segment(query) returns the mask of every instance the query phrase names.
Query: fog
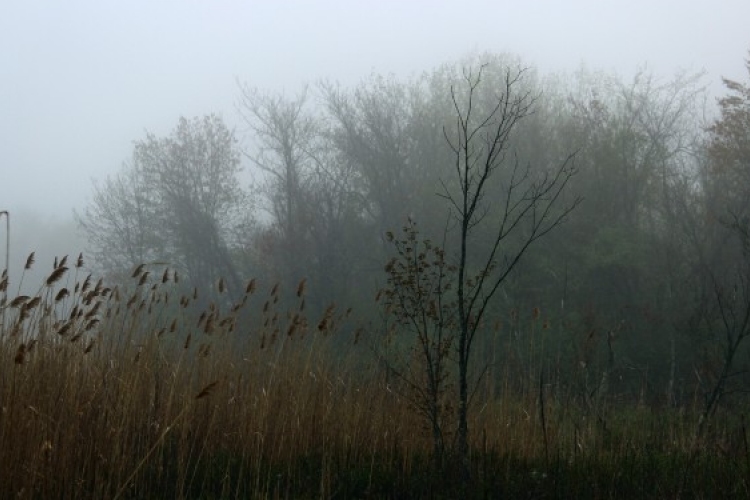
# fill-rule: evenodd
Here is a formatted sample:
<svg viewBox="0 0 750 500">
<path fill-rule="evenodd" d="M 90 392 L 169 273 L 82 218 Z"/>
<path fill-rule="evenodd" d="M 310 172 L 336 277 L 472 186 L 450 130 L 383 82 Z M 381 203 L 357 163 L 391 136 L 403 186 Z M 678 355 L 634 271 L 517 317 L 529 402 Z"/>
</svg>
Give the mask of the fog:
<svg viewBox="0 0 750 500">
<path fill-rule="evenodd" d="M 750 477 L 737 471 L 748 459 L 745 418 L 750 370 L 750 1 L 503 1 L 457 0 L 307 1 L 4 1 L 0 22 L 0 252 L 11 264 L 0 275 L 0 498 L 208 497 L 556 497 L 750 497 Z"/>
<path fill-rule="evenodd" d="M 472 1 L 304 2 L 175 1 L 169 2 L 6 2 L 0 20 L 0 207 L 16 217 L 12 254 L 21 260 L 32 248 L 26 248 L 27 241 L 50 247 L 57 241 L 41 242 L 49 233 L 45 224 L 59 224 L 72 232 L 72 210 L 82 210 L 91 198 L 92 180 L 102 180 L 116 172 L 131 156 L 133 141 L 143 138 L 146 131 L 165 136 L 180 117 L 216 113 L 248 140 L 235 108 L 238 80 L 265 89 L 293 92 L 305 83 L 328 79 L 351 85 L 374 73 L 409 77 L 473 51 L 510 52 L 544 73 L 573 71 L 582 66 L 630 75 L 646 64 L 657 74 L 669 76 L 678 69 L 706 70 L 712 91 L 719 92 L 721 76 L 740 79 L 748 44 L 746 19 L 750 18 L 750 4 L 745 1 L 659 1 L 600 2 L 591 0 L 528 2 Z"/>
<path fill-rule="evenodd" d="M 82 206 L 90 190 L 90 180 L 112 174 L 129 155 L 132 141 L 142 137 L 145 129 L 158 134 L 169 132 L 178 117 L 217 112 L 230 123 L 235 123 L 236 78 L 264 88 L 289 89 L 324 77 L 354 83 L 371 72 L 402 75 L 418 72 L 473 50 L 509 51 L 544 71 L 572 70 L 582 64 L 629 74 L 646 62 L 661 74 L 670 74 L 678 68 L 705 69 L 716 84 L 721 76 L 740 78 L 748 43 L 746 21 L 750 14 L 750 5 L 746 1 L 576 2 L 393 1 L 387 2 L 114 2 L 6 3 L 0 22 L 0 96 L 0 151 L 2 155 L 1 206 L 12 211 L 33 210 L 46 215 L 67 216 L 73 208 Z"/>
</svg>

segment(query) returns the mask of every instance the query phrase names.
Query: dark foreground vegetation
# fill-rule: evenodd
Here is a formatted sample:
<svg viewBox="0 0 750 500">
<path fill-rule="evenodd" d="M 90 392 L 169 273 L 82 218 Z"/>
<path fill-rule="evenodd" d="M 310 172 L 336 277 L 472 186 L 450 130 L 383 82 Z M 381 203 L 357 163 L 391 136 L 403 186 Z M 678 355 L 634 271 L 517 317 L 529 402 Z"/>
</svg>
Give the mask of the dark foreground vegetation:
<svg viewBox="0 0 750 500">
<path fill-rule="evenodd" d="M 584 72 L 569 79 L 542 78 L 510 57 L 488 54 L 438 68 L 407 83 L 375 76 L 352 90 L 328 83 L 290 99 L 242 85 L 240 107 L 254 144 L 244 152 L 218 116 L 181 120 L 170 137 L 139 140 L 121 174 L 97 186 L 91 204 L 78 220 L 92 242 L 94 279 L 78 260 L 58 259 L 36 294 L 18 295 L 22 287 L 3 274 L 0 286 L 0 498 L 745 498 L 750 496 L 750 467 L 745 396 L 750 379 L 750 86 L 729 80 L 716 109 L 705 107 L 701 76 L 679 75 L 666 82 L 642 71 L 628 84 L 615 77 Z M 243 152 L 263 174 L 249 189 L 238 178 Z"/>
<path fill-rule="evenodd" d="M 0 390 L 2 395 L 0 496 L 4 498 L 457 498 L 583 498 L 746 497 L 750 492 L 750 462 L 744 413 L 737 407 L 717 413 L 699 437 L 695 434 L 703 404 L 699 398 L 676 408 L 639 402 L 588 399 L 586 393 L 557 378 L 553 366 L 544 381 L 525 381 L 526 364 L 514 355 L 489 369 L 474 393 L 470 422 L 471 484 L 465 494 L 450 454 L 437 471 L 430 434 L 425 422 L 375 363 L 360 331 L 352 328 L 346 312 L 332 306 L 320 317 L 308 317 L 303 309 L 307 293 L 303 282 L 295 292 L 250 282 L 237 304 L 216 305 L 196 315 L 193 292 L 182 295 L 174 271 L 138 269 L 129 287 L 109 289 L 61 261 L 35 297 L 10 297 L 0 354 Z M 557 352 L 569 333 L 529 315 L 519 324 L 522 333 L 529 335 L 535 330 L 546 351 Z M 501 329 L 491 334 L 492 342 L 524 357 L 542 354 Z M 295 298 L 288 311 L 278 307 L 282 293 Z M 533 371 L 542 372 L 542 361 L 533 361 Z"/>
</svg>

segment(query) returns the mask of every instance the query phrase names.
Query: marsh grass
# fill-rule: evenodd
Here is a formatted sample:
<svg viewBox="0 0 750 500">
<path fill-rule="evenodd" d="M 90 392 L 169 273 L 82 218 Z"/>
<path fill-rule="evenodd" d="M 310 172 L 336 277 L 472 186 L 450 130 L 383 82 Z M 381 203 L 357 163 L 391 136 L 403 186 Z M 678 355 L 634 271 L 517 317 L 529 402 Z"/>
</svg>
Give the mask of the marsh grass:
<svg viewBox="0 0 750 500">
<path fill-rule="evenodd" d="M 249 282 L 242 296 L 230 299 L 221 281 L 210 290 L 189 290 L 172 270 L 142 265 L 132 273 L 130 285 L 112 288 L 84 273 L 81 257 L 74 262 L 58 260 L 34 296 L 11 295 L 7 280 L 0 283 L 0 300 L 5 313 L 0 337 L 0 498 L 455 498 L 458 481 L 448 460 L 445 470 L 433 470 L 429 429 L 406 400 L 400 397 L 357 342 L 359 336 L 346 311 L 332 305 L 316 317 L 307 317 L 305 282 L 285 293 L 278 285 Z M 495 365 L 474 394 L 471 413 L 473 494 L 476 498 L 529 497 L 565 498 L 747 496 L 750 459 L 746 444 L 745 422 L 740 412 L 716 417 L 700 443 L 693 442 L 697 413 L 688 408 L 655 410 L 641 405 L 612 404 L 594 409 L 581 405 L 554 379 L 537 391 L 535 384 L 519 385 L 508 363 Z M 540 390 L 545 406 L 546 439 L 540 422 Z"/>
</svg>

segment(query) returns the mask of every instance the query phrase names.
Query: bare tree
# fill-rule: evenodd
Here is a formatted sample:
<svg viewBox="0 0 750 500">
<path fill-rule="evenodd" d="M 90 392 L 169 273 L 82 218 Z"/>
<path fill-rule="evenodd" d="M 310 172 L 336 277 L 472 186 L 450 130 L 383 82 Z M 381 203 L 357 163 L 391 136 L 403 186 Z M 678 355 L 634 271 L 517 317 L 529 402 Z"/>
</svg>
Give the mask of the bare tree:
<svg viewBox="0 0 750 500">
<path fill-rule="evenodd" d="M 438 194 L 448 202 L 450 215 L 442 246 L 420 239 L 411 219 L 400 238 L 386 232 L 397 253 L 386 267 L 389 282 L 379 295 L 384 298 L 388 340 L 404 334 L 414 339 L 414 345 L 398 345 L 395 356 L 380 356 L 389 370 L 401 383 L 402 391 L 428 421 L 432 432 L 436 463 L 441 464 L 445 443 L 445 424 L 449 409 L 456 411 L 455 448 L 464 487 L 468 487 L 470 477 L 468 416 L 471 384 L 479 383 L 473 372 L 472 349 L 492 300 L 532 245 L 562 223 L 581 201 L 577 196 L 565 201 L 564 192 L 575 172 L 573 153 L 559 159 L 559 163 L 532 168 L 530 164 L 522 165 L 514 153 L 511 138 L 519 123 L 531 114 L 536 100 L 530 91 L 523 90 L 524 69 L 504 69 L 502 88 L 487 88 L 483 80 L 485 65 L 474 72 L 464 70 L 461 81 L 451 86 L 450 96 L 454 113 L 454 126 L 442 129 L 452 160 L 454 179 L 442 179 L 442 192 Z M 458 387 L 457 398 L 445 400 L 445 394 L 454 385 Z M 454 359 L 457 365 L 455 372 L 447 367 Z M 458 378 L 449 380 L 454 372 Z"/>
<path fill-rule="evenodd" d="M 274 228 L 278 236 L 278 250 L 284 258 L 281 264 L 285 281 L 292 283 L 297 281 L 305 270 L 302 261 L 309 228 L 310 207 L 306 205 L 308 188 L 315 164 L 314 157 L 319 146 L 320 130 L 316 119 L 305 110 L 308 100 L 306 90 L 291 100 L 279 95 L 265 94 L 245 84 L 240 84 L 241 96 L 238 108 L 241 115 L 253 134 L 254 144 L 246 155 L 267 177 L 263 190 L 269 202 L 269 211 L 274 221 Z"/>
<path fill-rule="evenodd" d="M 455 112 L 455 126 L 444 130 L 445 138 L 454 157 L 455 178 L 453 182 L 445 181 L 443 197 L 449 202 L 458 229 L 457 298 L 458 318 L 457 322 L 458 400 L 457 449 L 464 481 L 468 481 L 470 472 L 468 415 L 470 374 L 472 347 L 490 303 L 511 272 L 533 244 L 561 224 L 580 202 L 580 198 L 564 201 L 563 194 L 569 181 L 576 171 L 573 162 L 574 154 L 561 159 L 557 167 L 531 169 L 530 165 L 522 166 L 516 156 L 510 154 L 510 138 L 517 125 L 532 112 L 535 100 L 531 92 L 520 90 L 524 69 L 506 69 L 504 87 L 500 89 L 493 106 L 486 110 L 478 108 L 475 101 L 482 83 L 483 65 L 477 72 L 465 71 L 461 85 L 452 87 L 451 96 Z M 481 255 L 471 251 L 472 240 L 479 234 L 491 234 L 487 252 Z M 495 175 L 500 175 L 501 193 L 490 192 L 488 180 Z"/>
<path fill-rule="evenodd" d="M 114 176 L 106 178 L 103 183 L 94 183 L 93 197 L 82 213 L 74 214 L 79 226 L 86 234 L 92 247 L 92 254 L 95 265 L 100 270 L 114 277 L 121 273 L 126 273 L 139 264 L 165 258 L 165 241 L 158 222 L 158 212 L 153 199 L 150 194 L 141 171 L 132 163 L 123 165 L 123 169 Z"/>
<path fill-rule="evenodd" d="M 150 134 L 135 144 L 132 164 L 127 165 L 122 173 L 97 187 L 92 202 L 77 220 L 93 243 L 99 263 L 110 272 L 121 272 L 137 264 L 160 260 L 183 269 L 194 285 L 204 288 L 223 276 L 231 292 L 241 288 L 228 243 L 233 229 L 247 218 L 247 196 L 239 186 L 240 156 L 233 133 L 218 116 L 210 115 L 190 120 L 182 118 L 170 136 L 160 138 Z"/>
<path fill-rule="evenodd" d="M 420 186 L 426 182 L 429 171 L 420 170 L 420 165 L 410 155 L 414 140 L 413 119 L 413 99 L 407 87 L 389 79 L 378 77 L 361 85 L 354 92 L 347 92 L 332 84 L 321 85 L 324 102 L 332 123 L 331 141 L 344 160 L 357 171 L 363 209 L 376 226 L 381 236 L 396 221 L 403 220 L 414 207 L 414 197 Z"/>
</svg>

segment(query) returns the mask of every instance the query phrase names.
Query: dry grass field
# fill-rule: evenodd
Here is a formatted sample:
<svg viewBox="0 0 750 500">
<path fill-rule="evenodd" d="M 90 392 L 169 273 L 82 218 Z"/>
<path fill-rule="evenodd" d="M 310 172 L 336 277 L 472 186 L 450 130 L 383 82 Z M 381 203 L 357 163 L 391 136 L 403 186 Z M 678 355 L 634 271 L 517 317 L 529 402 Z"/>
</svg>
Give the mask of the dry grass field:
<svg viewBox="0 0 750 500">
<path fill-rule="evenodd" d="M 432 445 L 427 425 L 378 366 L 368 344 L 375 334 L 358 329 L 346 310 L 333 305 L 316 317 L 307 317 L 304 281 L 295 291 L 250 281 L 239 300 L 230 301 L 222 281 L 212 290 L 186 290 L 173 270 L 141 266 L 133 272 L 131 287 L 112 289 L 82 272 L 82 261 L 60 260 L 34 296 L 15 296 L 4 277 L 0 289 L 3 322 L 0 334 L 0 498 L 217 498 L 453 498 L 464 495 L 474 498 L 741 498 L 750 495 L 750 463 L 743 417 L 719 414 L 701 442 L 694 441 L 696 418 L 691 409 L 654 409 L 641 405 L 587 407 L 555 388 L 554 379 L 540 389 L 518 385 L 518 374 L 506 366 L 491 369 L 474 396 L 471 412 L 472 490 L 460 493 L 449 462 L 443 470 L 435 470 L 430 459 Z"/>
</svg>

